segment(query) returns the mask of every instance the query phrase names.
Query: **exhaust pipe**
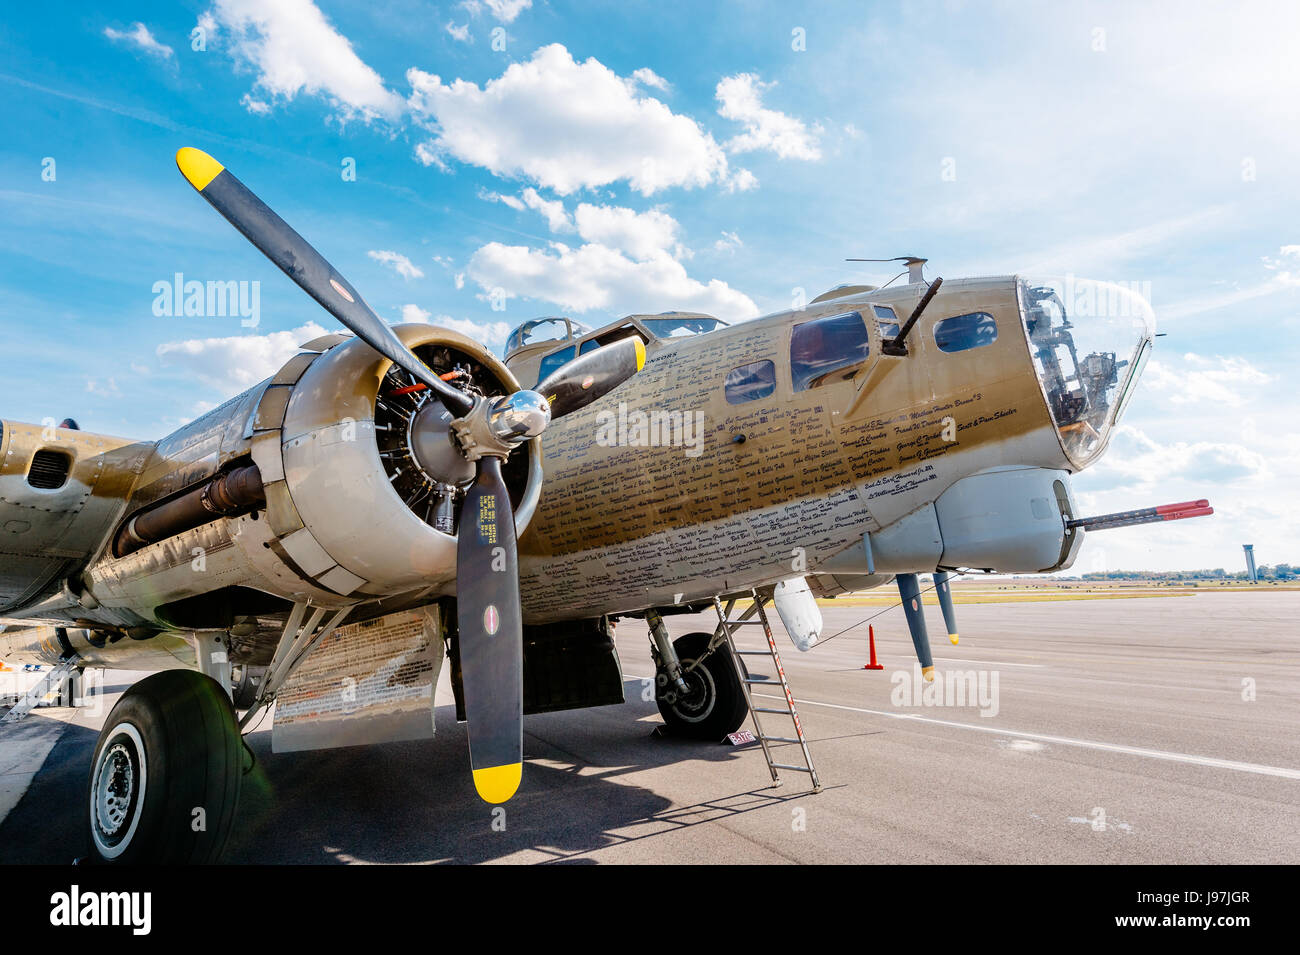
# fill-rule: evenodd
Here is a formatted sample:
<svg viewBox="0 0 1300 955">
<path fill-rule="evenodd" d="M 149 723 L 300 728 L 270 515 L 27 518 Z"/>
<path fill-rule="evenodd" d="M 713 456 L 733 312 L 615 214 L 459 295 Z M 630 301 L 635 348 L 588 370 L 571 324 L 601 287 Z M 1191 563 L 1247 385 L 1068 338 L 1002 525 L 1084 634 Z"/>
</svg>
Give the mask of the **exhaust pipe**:
<svg viewBox="0 0 1300 955">
<path fill-rule="evenodd" d="M 251 464 L 230 471 L 180 496 L 145 509 L 132 516 L 120 529 L 114 539 L 113 556 L 120 558 L 149 545 L 224 517 L 236 516 L 263 507 L 265 503 L 265 495 L 259 469 Z"/>
</svg>

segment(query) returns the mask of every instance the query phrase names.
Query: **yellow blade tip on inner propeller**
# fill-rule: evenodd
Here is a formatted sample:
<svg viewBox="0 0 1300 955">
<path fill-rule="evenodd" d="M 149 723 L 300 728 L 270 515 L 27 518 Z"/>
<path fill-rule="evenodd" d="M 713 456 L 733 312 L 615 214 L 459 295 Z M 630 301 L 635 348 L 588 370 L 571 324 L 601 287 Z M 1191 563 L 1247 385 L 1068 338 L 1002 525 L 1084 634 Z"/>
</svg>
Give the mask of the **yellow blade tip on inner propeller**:
<svg viewBox="0 0 1300 955">
<path fill-rule="evenodd" d="M 950 633 L 949 637 L 951 644 L 956 645 L 959 643 L 959 637 L 957 633 Z"/>
<path fill-rule="evenodd" d="M 522 776 L 522 763 L 514 763 L 473 770 L 473 779 L 476 790 L 481 798 L 488 803 L 498 804 L 508 801 L 516 792 L 520 784 Z"/>
<path fill-rule="evenodd" d="M 212 157 L 201 150 L 191 147 L 183 147 L 176 153 L 176 163 L 180 171 L 195 189 L 202 192 L 213 179 L 223 171 L 224 167 Z"/>
</svg>

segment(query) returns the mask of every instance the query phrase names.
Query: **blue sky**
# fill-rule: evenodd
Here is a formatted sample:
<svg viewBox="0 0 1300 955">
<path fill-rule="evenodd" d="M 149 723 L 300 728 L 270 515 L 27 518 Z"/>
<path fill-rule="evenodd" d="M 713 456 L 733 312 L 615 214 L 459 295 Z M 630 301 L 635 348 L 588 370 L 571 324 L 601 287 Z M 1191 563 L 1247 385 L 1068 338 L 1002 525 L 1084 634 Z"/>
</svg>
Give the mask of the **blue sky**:
<svg viewBox="0 0 1300 955">
<path fill-rule="evenodd" d="M 1294 5 L 946 3 L 565 3 L 542 0 L 369 4 L 299 0 L 81 4 L 56 1 L 9 12 L 0 28 L 0 96 L 7 133 L 0 147 L 0 318 L 7 372 L 0 381 L 0 416 L 29 422 L 72 415 L 88 430 L 155 438 L 259 379 L 329 319 L 195 196 L 173 167 L 176 148 L 191 144 L 214 154 L 323 251 L 385 318 L 449 323 L 499 349 L 506 329 L 537 314 L 569 313 L 592 325 L 624 313 L 690 306 L 736 320 L 780 309 L 847 280 L 883 282 L 893 273 L 843 263 L 844 257 L 924 254 L 943 277 L 1031 270 L 1137 284 L 1147 289 L 1164 333 L 1123 429 L 1105 458 L 1075 481 L 1088 513 L 1208 496 L 1220 513 L 1210 519 L 1096 535 L 1076 569 L 1240 566 L 1240 542 L 1253 541 L 1260 562 L 1294 561 L 1300 443 L 1290 371 L 1297 357 L 1300 249 L 1294 169 L 1300 168 L 1300 9 Z M 188 279 L 260 282 L 259 326 L 243 327 L 238 316 L 156 316 L 154 285 L 180 272 Z"/>
</svg>

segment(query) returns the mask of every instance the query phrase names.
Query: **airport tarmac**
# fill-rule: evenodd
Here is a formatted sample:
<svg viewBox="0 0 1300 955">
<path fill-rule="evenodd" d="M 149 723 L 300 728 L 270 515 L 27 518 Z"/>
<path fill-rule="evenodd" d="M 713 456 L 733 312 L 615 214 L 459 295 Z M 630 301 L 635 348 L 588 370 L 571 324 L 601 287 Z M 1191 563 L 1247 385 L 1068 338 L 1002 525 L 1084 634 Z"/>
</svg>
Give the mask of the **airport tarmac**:
<svg viewBox="0 0 1300 955">
<path fill-rule="evenodd" d="M 774 789 L 757 745 L 741 747 L 658 738 L 656 704 L 642 698 L 643 678 L 652 674 L 643 624 L 628 619 L 618 626 L 628 701 L 620 706 L 525 717 L 525 782 L 501 818 L 473 795 L 463 727 L 456 724 L 445 681 L 440 689 L 436 741 L 274 756 L 266 725 L 249 736 L 259 764 L 248 778 L 226 861 L 284 863 L 572 862 L 577 863 L 1296 863 L 1300 852 L 1300 592 L 1222 592 L 1185 596 L 958 606 L 961 645 L 949 646 L 936 608 L 927 611 L 939 670 L 967 673 L 984 698 L 934 705 L 899 699 L 915 662 L 900 609 L 825 605 L 826 637 L 873 614 L 882 671 L 865 671 L 865 625 L 800 654 L 779 631 L 779 647 L 824 789 L 812 795 L 802 774 L 784 772 L 784 786 Z M 51 736 L 39 723 L 67 722 L 29 786 L 0 826 L 0 861 L 66 863 L 83 852 L 82 806 L 90 755 L 112 698 L 98 713 L 37 709 L 26 732 L 46 744 Z M 673 635 L 712 628 L 712 617 L 667 617 Z M 11 751 L 0 763 L 30 774 L 32 766 Z M 761 646 L 760 628 L 745 628 L 744 645 Z M 773 734 L 788 732 L 780 717 L 765 717 Z M 107 685 L 119 692 L 130 680 L 110 673 Z M 755 676 L 772 669 L 751 656 Z"/>
</svg>

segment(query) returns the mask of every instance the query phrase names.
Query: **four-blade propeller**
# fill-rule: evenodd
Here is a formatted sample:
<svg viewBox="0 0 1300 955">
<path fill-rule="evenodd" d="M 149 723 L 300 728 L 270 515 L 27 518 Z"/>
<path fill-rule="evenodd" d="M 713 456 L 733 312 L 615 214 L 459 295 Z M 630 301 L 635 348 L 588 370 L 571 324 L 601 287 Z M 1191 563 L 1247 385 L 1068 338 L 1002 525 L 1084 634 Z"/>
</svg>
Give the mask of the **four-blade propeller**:
<svg viewBox="0 0 1300 955">
<path fill-rule="evenodd" d="M 605 395 L 645 366 L 644 344 L 638 339 L 626 339 L 594 350 L 559 369 L 534 389 L 496 398 L 475 397 L 446 382 L 420 361 L 367 305 L 356 290 L 314 248 L 217 161 L 200 150 L 187 147 L 176 153 L 177 166 L 193 187 L 246 238 L 356 336 L 432 391 L 453 417 L 451 427 L 463 455 L 476 465 L 476 475 L 462 506 L 457 546 L 457 588 L 459 649 L 474 782 L 480 797 L 491 803 L 506 802 L 517 790 L 522 774 L 522 630 L 515 523 L 512 503 L 502 475 L 502 461 L 517 447 L 541 433 L 552 419 L 576 411 Z"/>
</svg>

